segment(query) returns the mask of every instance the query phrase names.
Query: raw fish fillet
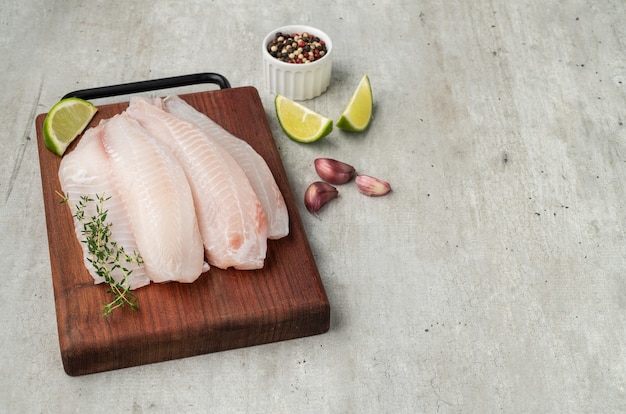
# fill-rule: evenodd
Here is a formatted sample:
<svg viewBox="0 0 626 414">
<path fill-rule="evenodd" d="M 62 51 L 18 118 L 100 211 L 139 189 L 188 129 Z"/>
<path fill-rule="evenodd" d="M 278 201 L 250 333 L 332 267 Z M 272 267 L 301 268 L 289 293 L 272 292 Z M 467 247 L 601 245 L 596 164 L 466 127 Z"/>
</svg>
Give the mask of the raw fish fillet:
<svg viewBox="0 0 626 414">
<path fill-rule="evenodd" d="M 289 234 L 289 218 L 286 206 L 281 192 L 276 183 L 271 171 L 263 158 L 246 142 L 230 133 L 206 115 L 198 111 L 178 96 L 172 95 L 163 100 L 165 110 L 186 121 L 194 124 L 203 130 L 212 138 L 226 149 L 239 164 L 247 176 L 265 211 L 268 222 L 268 238 L 273 239 L 281 238 Z"/>
<path fill-rule="evenodd" d="M 109 222 L 113 223 L 111 227 L 111 237 L 130 255 L 138 252 L 138 248 L 130 226 L 130 221 L 127 215 L 121 199 L 110 176 L 110 163 L 99 136 L 103 133 L 103 126 L 99 125 L 86 131 L 74 150 L 67 154 L 62 159 L 58 174 L 63 192 L 68 197 L 73 215 L 75 206 L 79 203 L 81 196 L 85 195 L 95 200 L 97 195 L 103 197 L 110 197 L 104 204 L 104 208 L 108 211 L 107 218 Z M 129 263 L 124 265 L 132 271 L 127 280 L 127 287 L 134 289 L 144 286 L 150 283 L 144 267 L 133 263 Z M 104 282 L 104 278 L 96 274 L 94 267 L 87 259 L 90 255 L 82 233 L 83 224 L 74 217 L 74 224 L 77 237 L 83 250 L 84 263 L 96 283 Z M 88 203 L 85 209 L 85 217 L 92 217 L 96 215 L 95 203 Z M 117 268 L 110 273 L 117 282 L 121 283 L 124 274 Z"/>
<path fill-rule="evenodd" d="M 234 267 L 238 269 L 259 269 L 263 267 L 267 246 L 267 219 L 262 206 L 247 177 L 237 162 L 224 148 L 208 137 L 206 133 L 196 126 L 177 117 L 142 99 L 134 99 L 127 110 L 127 114 L 135 119 L 161 143 L 172 151 L 184 169 L 193 193 L 200 230 L 204 242 L 206 259 L 210 264 L 223 269 Z"/>
<path fill-rule="evenodd" d="M 164 147 L 156 143 L 138 123 L 124 114 L 114 116 L 105 123 L 102 138 L 104 148 L 110 159 L 112 176 L 126 208 L 136 242 L 149 278 L 155 282 L 177 281 L 182 282 L 194 282 L 205 269 L 202 240 L 200 235 L 191 192 L 183 170 L 172 154 Z"/>
</svg>

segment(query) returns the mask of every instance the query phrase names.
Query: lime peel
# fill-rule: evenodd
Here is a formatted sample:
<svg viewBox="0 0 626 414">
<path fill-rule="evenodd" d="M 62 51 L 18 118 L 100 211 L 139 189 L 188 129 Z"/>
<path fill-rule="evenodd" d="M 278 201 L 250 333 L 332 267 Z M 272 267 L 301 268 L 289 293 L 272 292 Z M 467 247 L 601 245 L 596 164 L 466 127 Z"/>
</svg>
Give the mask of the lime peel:
<svg viewBox="0 0 626 414">
<path fill-rule="evenodd" d="M 87 101 L 79 98 L 72 97 L 63 99 L 54 105 L 48 113 L 44 121 L 43 128 L 43 137 L 45 146 L 51 151 L 59 156 L 63 156 L 68 146 L 83 132 L 98 110 L 94 105 Z"/>
<path fill-rule="evenodd" d="M 360 132 L 365 130 L 370 124 L 372 118 L 373 106 L 373 97 L 370 80 L 368 76 L 364 75 L 336 123 L 337 127 L 344 130 L 354 132 Z"/>
<path fill-rule="evenodd" d="M 306 107 L 279 94 L 275 98 L 275 107 L 276 113 L 280 126 L 289 138 L 295 141 L 303 143 L 309 143 L 317 141 L 327 136 L 333 130 L 333 121 Z"/>
</svg>

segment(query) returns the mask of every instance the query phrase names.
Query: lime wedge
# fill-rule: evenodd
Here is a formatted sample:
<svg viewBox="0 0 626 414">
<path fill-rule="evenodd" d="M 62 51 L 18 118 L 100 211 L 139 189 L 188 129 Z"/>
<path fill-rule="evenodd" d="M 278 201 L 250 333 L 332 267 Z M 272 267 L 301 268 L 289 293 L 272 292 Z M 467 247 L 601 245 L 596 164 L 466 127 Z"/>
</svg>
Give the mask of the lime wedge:
<svg viewBox="0 0 626 414">
<path fill-rule="evenodd" d="M 275 98 L 275 107 L 278 120 L 282 129 L 292 140 L 303 143 L 309 143 L 317 141 L 326 136 L 332 131 L 333 125 L 333 121 L 313 111 L 306 107 L 279 94 Z"/>
<path fill-rule="evenodd" d="M 336 126 L 341 129 L 348 131 L 357 132 L 364 131 L 369 125 L 372 117 L 373 103 L 373 98 L 370 81 L 367 75 L 364 75 L 337 122 Z"/>
<path fill-rule="evenodd" d="M 51 108 L 44 121 L 43 130 L 43 135 L 44 143 L 49 150 L 58 155 L 62 156 L 69 145 L 87 126 L 97 111 L 97 108 L 89 102 L 78 98 L 67 98 L 61 100 Z"/>
</svg>

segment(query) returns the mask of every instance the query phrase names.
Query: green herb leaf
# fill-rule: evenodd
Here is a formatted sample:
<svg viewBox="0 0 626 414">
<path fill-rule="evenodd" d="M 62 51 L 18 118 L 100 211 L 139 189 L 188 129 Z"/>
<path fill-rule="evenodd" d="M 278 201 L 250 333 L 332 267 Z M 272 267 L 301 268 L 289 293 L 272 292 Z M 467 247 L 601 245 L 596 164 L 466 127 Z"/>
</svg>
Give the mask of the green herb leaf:
<svg viewBox="0 0 626 414">
<path fill-rule="evenodd" d="M 103 278 L 108 285 L 107 292 L 113 294 L 113 301 L 103 304 L 102 315 L 107 316 L 111 314 L 113 310 L 128 305 L 132 310 L 137 310 L 137 296 L 129 289 L 128 278 L 133 271 L 120 264 L 125 263 L 141 265 L 143 261 L 140 254 L 134 252 L 130 254 L 124 251 L 123 247 L 111 239 L 111 223 L 107 221 L 108 211 L 103 204 L 112 197 L 96 194 L 95 199 L 83 194 L 75 206 L 70 205 L 70 210 L 73 211 L 73 215 L 82 225 L 81 233 L 83 237 L 82 243 L 86 243 L 88 255 L 87 259 L 93 266 L 97 275 Z M 96 202 L 96 215 L 88 218 L 84 212 L 89 204 Z M 119 283 L 113 278 L 112 274 L 115 269 L 120 269 L 122 273 L 122 279 Z M 68 197 L 57 191 L 62 200 L 61 203 L 69 203 Z"/>
</svg>

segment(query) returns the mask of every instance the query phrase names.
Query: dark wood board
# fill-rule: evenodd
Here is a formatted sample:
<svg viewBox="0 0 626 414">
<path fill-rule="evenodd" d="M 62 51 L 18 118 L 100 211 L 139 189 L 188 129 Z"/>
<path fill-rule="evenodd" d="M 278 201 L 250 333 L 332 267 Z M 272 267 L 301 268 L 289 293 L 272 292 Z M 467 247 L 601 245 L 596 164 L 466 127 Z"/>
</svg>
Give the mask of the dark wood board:
<svg viewBox="0 0 626 414">
<path fill-rule="evenodd" d="M 61 159 L 46 149 L 42 137 L 42 128 L 46 113 L 36 116 L 36 126 L 41 174 L 60 349 L 65 373 L 74 376 L 88 374 L 319 334 L 329 331 L 330 307 L 321 279 L 257 90 L 251 86 L 180 95 L 187 102 L 254 147 L 268 163 L 284 196 L 290 216 L 290 234 L 281 240 L 269 240 L 267 258 L 263 269 L 251 271 L 223 270 L 213 267 L 192 284 L 171 283 L 150 285 L 136 290 L 139 310 L 135 312 L 128 307 L 114 311 L 108 318 L 100 315 L 102 304 L 110 298 L 103 284 L 96 285 L 83 264 L 82 252 L 74 231 L 71 213 L 54 192 L 61 190 L 57 173 Z M 128 102 L 101 105 L 90 126 L 125 110 Z"/>
</svg>

